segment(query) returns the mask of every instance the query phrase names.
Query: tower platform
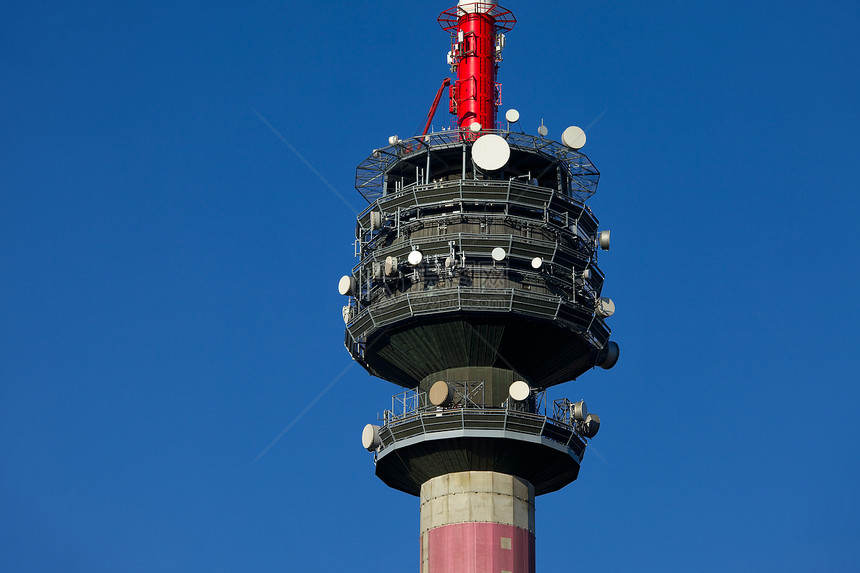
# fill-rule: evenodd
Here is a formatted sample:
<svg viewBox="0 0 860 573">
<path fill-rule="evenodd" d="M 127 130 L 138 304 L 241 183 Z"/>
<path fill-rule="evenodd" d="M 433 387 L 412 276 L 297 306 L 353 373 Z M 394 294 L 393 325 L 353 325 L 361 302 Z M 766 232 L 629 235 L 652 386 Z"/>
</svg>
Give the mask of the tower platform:
<svg viewBox="0 0 860 573">
<path fill-rule="evenodd" d="M 376 457 L 376 475 L 388 486 L 418 496 L 422 484 L 431 479 L 445 474 L 469 471 L 489 471 L 517 476 L 531 482 L 537 496 L 558 490 L 576 479 L 586 446 L 573 427 L 548 417 L 508 409 L 461 408 L 439 412 L 428 411 L 387 424 L 380 429 L 381 446 Z"/>
</svg>

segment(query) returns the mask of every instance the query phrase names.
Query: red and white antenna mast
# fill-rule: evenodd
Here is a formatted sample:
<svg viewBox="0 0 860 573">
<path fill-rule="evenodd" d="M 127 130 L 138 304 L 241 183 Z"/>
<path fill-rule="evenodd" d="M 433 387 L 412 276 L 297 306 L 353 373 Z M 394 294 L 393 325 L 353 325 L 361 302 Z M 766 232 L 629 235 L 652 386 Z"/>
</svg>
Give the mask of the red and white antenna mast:
<svg viewBox="0 0 860 573">
<path fill-rule="evenodd" d="M 510 31 L 517 22 L 512 12 L 492 2 L 471 2 L 461 0 L 458 5 L 441 13 L 438 21 L 444 30 L 451 32 L 452 48 L 448 55 L 448 62 L 457 74 L 456 82 L 450 88 L 450 111 L 457 116 L 458 129 L 479 131 L 495 129 L 497 109 L 501 102 L 500 84 L 495 80 L 505 41 L 504 32 Z M 471 127 L 477 123 L 481 127 Z"/>
</svg>

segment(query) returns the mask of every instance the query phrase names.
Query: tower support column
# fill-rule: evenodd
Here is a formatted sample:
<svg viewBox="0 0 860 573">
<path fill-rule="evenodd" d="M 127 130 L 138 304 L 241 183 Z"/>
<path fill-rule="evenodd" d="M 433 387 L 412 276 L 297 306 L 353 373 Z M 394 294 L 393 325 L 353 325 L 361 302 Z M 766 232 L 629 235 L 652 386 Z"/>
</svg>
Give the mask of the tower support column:
<svg viewBox="0 0 860 573">
<path fill-rule="evenodd" d="M 535 525 L 534 487 L 526 480 L 510 475 L 488 471 L 468 471 L 448 474 L 433 478 L 422 484 L 420 495 L 421 537 L 421 573 L 535 573 Z"/>
</svg>

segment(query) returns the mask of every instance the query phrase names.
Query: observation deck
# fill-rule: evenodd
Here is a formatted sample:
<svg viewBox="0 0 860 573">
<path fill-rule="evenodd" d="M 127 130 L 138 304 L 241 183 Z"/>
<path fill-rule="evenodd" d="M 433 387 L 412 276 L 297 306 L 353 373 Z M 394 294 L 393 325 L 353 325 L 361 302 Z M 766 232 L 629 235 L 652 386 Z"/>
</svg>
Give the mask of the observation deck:
<svg viewBox="0 0 860 573">
<path fill-rule="evenodd" d="M 597 265 L 599 222 L 583 201 L 595 193 L 599 173 L 586 155 L 551 140 L 506 130 L 488 131 L 507 140 L 512 155 L 503 169 L 489 173 L 477 168 L 469 154 L 474 142 L 463 140 L 456 129 L 421 136 L 374 151 L 357 169 L 356 187 L 371 204 L 359 215 L 356 230 L 356 254 L 360 259 L 348 277 L 350 300 L 343 313 L 347 325 L 345 343 L 352 356 L 371 374 L 411 389 L 432 373 L 453 367 L 482 366 L 512 369 L 537 388 L 566 382 L 610 358 L 610 331 L 598 309 L 605 277 Z"/>
<path fill-rule="evenodd" d="M 552 417 L 540 414 L 541 404 L 532 412 L 515 403 L 487 409 L 466 399 L 452 408 L 439 408 L 427 403 L 425 392 L 408 391 L 392 399 L 403 409 L 399 415 L 388 409 L 385 414 L 385 425 L 378 429 L 379 446 L 375 452 L 376 474 L 388 486 L 417 496 L 422 483 L 437 476 L 464 471 L 491 471 L 516 476 L 526 480 L 534 486 L 536 495 L 551 493 L 576 480 L 586 447 L 586 440 L 577 430 L 576 422 L 570 419 L 570 402 L 565 399 L 554 401 Z M 481 385 L 472 383 L 473 390 Z"/>
</svg>

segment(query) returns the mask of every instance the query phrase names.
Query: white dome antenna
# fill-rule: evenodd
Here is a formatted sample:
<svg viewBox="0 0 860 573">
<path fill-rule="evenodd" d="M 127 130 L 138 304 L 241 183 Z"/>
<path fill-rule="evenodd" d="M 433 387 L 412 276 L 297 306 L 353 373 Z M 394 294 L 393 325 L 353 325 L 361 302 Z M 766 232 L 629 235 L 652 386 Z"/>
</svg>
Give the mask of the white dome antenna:
<svg viewBox="0 0 860 573">
<path fill-rule="evenodd" d="M 478 138 L 472 146 L 472 157 L 477 167 L 485 171 L 497 171 L 503 168 L 508 162 L 510 158 L 511 152 L 510 146 L 506 140 L 500 136 L 495 134 L 487 134 Z"/>
<path fill-rule="evenodd" d="M 524 381 L 520 380 L 512 383 L 509 388 L 509 394 L 510 398 L 518 402 L 522 402 L 529 398 L 532 391 L 529 385 Z"/>
<path fill-rule="evenodd" d="M 566 146 L 572 149 L 577 150 L 581 149 L 586 144 L 586 134 L 580 127 L 574 126 L 570 126 L 562 133 L 562 143 Z"/>
</svg>

